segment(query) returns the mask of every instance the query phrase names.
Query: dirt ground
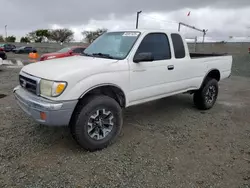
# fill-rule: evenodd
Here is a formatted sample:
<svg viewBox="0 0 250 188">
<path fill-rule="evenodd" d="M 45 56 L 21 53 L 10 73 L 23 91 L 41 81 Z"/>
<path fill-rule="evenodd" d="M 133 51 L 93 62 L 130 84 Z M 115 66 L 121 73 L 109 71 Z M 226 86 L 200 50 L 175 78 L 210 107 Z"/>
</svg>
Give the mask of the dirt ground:
<svg viewBox="0 0 250 188">
<path fill-rule="evenodd" d="M 180 95 L 129 108 L 124 111 L 124 125 L 122 133 L 116 143 L 101 151 L 90 153 L 81 149 L 70 136 L 68 128 L 48 127 L 39 125 L 29 118 L 19 109 L 12 95 L 12 90 L 18 83 L 18 74 L 21 69 L 13 68 L 4 68 L 0 73 L 0 181 L 0 187 L 51 188 L 63 187 L 67 188 L 94 187 L 146 188 L 150 187 L 169 188 L 167 187 L 190 188 L 250 188 L 250 79 L 248 75 L 248 70 L 234 64 L 233 76 L 220 83 L 220 91 L 218 100 L 214 108 L 208 111 L 200 111 L 194 108 L 191 95 Z M 250 60 L 246 57 L 245 67 L 249 67 Z"/>
</svg>

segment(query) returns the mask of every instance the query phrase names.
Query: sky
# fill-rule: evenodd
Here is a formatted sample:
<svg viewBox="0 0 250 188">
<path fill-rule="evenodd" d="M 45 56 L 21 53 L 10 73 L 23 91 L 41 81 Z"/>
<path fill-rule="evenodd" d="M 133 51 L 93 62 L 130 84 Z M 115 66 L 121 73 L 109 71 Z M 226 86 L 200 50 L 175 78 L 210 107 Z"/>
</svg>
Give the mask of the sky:
<svg viewBox="0 0 250 188">
<path fill-rule="evenodd" d="M 236 40 L 243 41 L 250 41 L 250 0 L 152 0 L 105 0 L 101 1 L 85 0 L 44 0 L 40 1 L 20 0 L 0 0 L 0 4 L 5 8 L 1 9 L 0 24 L 0 35 L 5 35 L 5 25 L 7 25 L 7 35 L 14 35 L 18 38 L 25 35 L 29 32 L 38 29 L 43 29 L 70 28 L 76 33 L 74 37 L 77 42 L 83 39 L 81 32 L 85 30 L 94 30 L 98 28 L 107 28 L 108 30 L 129 29 L 135 29 L 136 11 L 142 11 L 139 18 L 139 28 L 148 29 L 164 29 L 173 31 L 177 31 L 179 22 L 183 22 L 201 29 L 208 29 L 206 41 L 232 41 Z M 181 31 L 187 39 L 192 40 L 196 37 L 201 41 L 202 33 L 189 29 L 185 27 L 181 27 Z M 190 16 L 187 15 L 190 10 Z"/>
</svg>

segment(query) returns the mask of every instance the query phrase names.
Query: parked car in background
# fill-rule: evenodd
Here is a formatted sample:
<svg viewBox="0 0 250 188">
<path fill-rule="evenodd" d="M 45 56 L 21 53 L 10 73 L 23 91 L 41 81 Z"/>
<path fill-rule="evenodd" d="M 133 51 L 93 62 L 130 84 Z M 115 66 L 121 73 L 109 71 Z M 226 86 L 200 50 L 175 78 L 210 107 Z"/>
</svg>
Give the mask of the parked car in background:
<svg viewBox="0 0 250 188">
<path fill-rule="evenodd" d="M 11 52 L 14 48 L 15 50 L 16 46 L 12 44 L 0 44 L 0 51 Z"/>
<path fill-rule="evenodd" d="M 35 48 L 28 46 L 21 46 L 23 47 L 16 48 L 12 50 L 14 53 L 19 54 L 28 54 L 34 51 L 35 50 L 37 50 Z"/>
<path fill-rule="evenodd" d="M 0 51 L 0 58 L 3 60 L 7 59 L 7 56 L 5 52 L 4 51 Z"/>
<path fill-rule="evenodd" d="M 4 51 L 4 44 L 0 44 L 0 51 Z"/>
<path fill-rule="evenodd" d="M 67 57 L 72 56 L 83 54 L 84 50 L 88 47 L 86 46 L 74 46 L 72 47 L 67 47 L 60 50 L 56 52 L 52 53 L 47 53 L 42 55 L 40 59 L 40 61 L 42 61 L 52 59 Z"/>
</svg>

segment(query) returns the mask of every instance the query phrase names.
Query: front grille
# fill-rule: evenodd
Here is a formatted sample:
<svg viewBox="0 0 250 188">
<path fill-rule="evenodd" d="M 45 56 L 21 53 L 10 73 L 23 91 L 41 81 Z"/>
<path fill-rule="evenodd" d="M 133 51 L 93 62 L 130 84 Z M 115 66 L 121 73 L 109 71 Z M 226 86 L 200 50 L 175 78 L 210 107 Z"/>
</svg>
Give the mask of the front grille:
<svg viewBox="0 0 250 188">
<path fill-rule="evenodd" d="M 36 80 L 31 79 L 23 76 L 21 75 L 19 75 L 19 81 L 21 86 L 30 92 L 36 94 L 37 90 L 37 84 Z"/>
</svg>

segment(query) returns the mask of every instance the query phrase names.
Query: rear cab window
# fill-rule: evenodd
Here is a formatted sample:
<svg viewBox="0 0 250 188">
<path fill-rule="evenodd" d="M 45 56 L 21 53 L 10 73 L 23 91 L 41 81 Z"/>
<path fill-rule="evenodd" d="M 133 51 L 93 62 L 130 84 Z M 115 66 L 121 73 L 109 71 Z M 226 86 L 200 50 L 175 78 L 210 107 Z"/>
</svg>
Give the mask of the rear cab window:
<svg viewBox="0 0 250 188">
<path fill-rule="evenodd" d="M 175 58 L 178 59 L 185 58 L 186 54 L 185 51 L 185 49 L 182 37 L 178 34 L 176 33 L 172 33 L 171 36 L 172 41 L 174 50 Z"/>
</svg>

